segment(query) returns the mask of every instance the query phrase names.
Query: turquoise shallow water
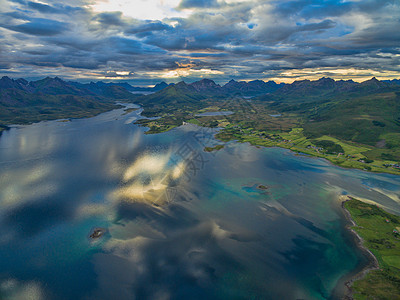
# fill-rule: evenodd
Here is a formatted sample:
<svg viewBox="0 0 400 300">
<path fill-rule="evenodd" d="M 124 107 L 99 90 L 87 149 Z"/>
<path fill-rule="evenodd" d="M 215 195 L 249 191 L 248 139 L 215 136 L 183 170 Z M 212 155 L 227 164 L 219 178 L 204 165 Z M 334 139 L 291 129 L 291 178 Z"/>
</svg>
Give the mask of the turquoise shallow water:
<svg viewBox="0 0 400 300">
<path fill-rule="evenodd" d="M 334 289 L 343 277 L 361 268 L 367 262 L 344 229 L 345 223 L 337 198 L 344 193 L 374 201 L 395 213 L 399 213 L 400 177 L 343 169 L 333 166 L 324 160 L 296 155 L 286 150 L 274 148 L 260 148 L 232 142 L 219 152 L 205 153 L 202 149 L 215 143 L 212 137 L 213 130 L 186 125 L 163 134 L 145 135 L 145 129 L 132 124 L 140 115 L 140 111 L 124 114 L 123 110 L 115 110 L 93 118 L 60 122 L 54 121 L 15 127 L 4 133 L 0 138 L 0 299 L 103 299 L 321 299 L 338 298 L 343 289 Z M 106 228 L 106 232 L 100 240 L 90 240 L 89 233 L 96 227 Z M 266 190 L 258 189 L 259 184 L 267 186 Z"/>
</svg>

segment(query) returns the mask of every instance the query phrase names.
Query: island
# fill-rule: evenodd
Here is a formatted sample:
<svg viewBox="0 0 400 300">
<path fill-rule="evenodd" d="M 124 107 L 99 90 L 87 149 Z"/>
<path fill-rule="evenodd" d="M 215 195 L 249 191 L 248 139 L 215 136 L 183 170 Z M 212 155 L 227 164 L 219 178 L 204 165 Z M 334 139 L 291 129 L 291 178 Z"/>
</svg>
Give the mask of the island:
<svg viewBox="0 0 400 300">
<path fill-rule="evenodd" d="M 101 238 L 104 234 L 105 234 L 106 230 L 105 228 L 94 228 L 91 232 L 89 236 L 90 238 L 94 240 L 97 239 Z"/>
<path fill-rule="evenodd" d="M 357 299 L 400 299 L 400 217 L 396 215 L 389 213 L 376 205 L 366 203 L 348 196 L 342 205 L 349 217 L 352 224 L 350 229 L 357 237 L 363 250 L 370 256 L 371 264 L 347 284 L 350 289 L 352 298 Z"/>
<path fill-rule="evenodd" d="M 267 190 L 268 188 L 266 185 L 260 184 L 257 186 L 258 189 L 263 190 Z"/>
<path fill-rule="evenodd" d="M 218 151 L 224 148 L 224 145 L 215 145 L 217 146 L 209 147 L 205 147 L 204 150 L 205 151 L 207 152 Z"/>
</svg>

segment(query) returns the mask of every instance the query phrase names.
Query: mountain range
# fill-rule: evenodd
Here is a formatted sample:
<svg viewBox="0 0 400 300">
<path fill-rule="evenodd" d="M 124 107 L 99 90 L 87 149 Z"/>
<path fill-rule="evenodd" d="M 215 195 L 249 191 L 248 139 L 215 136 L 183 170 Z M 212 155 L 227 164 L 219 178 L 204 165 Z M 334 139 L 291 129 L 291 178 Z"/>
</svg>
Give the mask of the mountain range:
<svg viewBox="0 0 400 300">
<path fill-rule="evenodd" d="M 260 116 L 252 116 L 253 121 L 245 120 L 250 127 L 268 127 L 263 114 L 268 116 L 268 112 L 280 114 L 290 114 L 292 118 L 289 123 L 299 123 L 304 129 L 304 134 L 311 139 L 326 135 L 373 146 L 384 139 L 387 145 L 395 145 L 400 138 L 400 80 L 381 81 L 374 78 L 360 83 L 349 80 L 335 80 L 324 77 L 314 81 L 308 80 L 295 81 L 290 84 L 278 84 L 272 81 L 266 82 L 258 80 L 248 82 L 232 80 L 222 86 L 209 79 L 204 79 L 188 84 L 182 81 L 176 84 L 161 83 L 151 88 L 143 88 L 142 92 L 153 92 L 147 95 L 136 94 L 140 88 L 124 83 L 105 83 L 100 81 L 88 83 L 68 82 L 57 77 L 31 81 L 2 77 L 0 81 L 0 125 L 25 123 L 51 119 L 91 116 L 115 108 L 116 101 L 137 103 L 142 105 L 144 109 L 143 116 L 167 116 L 166 124 L 175 126 L 188 118 L 192 118 L 192 113 L 207 107 L 221 107 L 235 110 L 244 98 L 251 97 L 251 101 L 257 108 Z M 393 150 L 391 156 L 400 157 L 400 153 Z M 228 107 L 223 106 L 228 102 Z"/>
<path fill-rule="evenodd" d="M 121 87 L 125 89 L 130 92 L 139 92 L 137 93 L 144 92 L 146 93 L 151 92 L 156 92 L 168 87 L 168 84 L 164 82 L 161 82 L 157 84 L 153 87 L 137 87 L 133 86 L 126 82 L 115 83 L 109 82 L 111 83 L 107 83 L 100 81 L 96 81 L 98 82 L 91 82 L 87 84 L 84 84 L 76 82 L 69 82 L 69 84 L 73 85 L 80 88 L 84 88 L 94 92 L 101 92 L 102 89 L 109 87 L 114 87 L 116 86 Z"/>
<path fill-rule="evenodd" d="M 182 81 L 176 84 L 169 84 L 162 82 L 150 88 L 135 87 L 126 82 L 118 83 L 105 83 L 101 81 L 96 82 L 84 83 L 63 80 L 57 77 L 53 78 L 48 77 L 35 81 L 28 81 L 22 78 L 15 80 L 5 76 L 0 79 L 0 107 L 4 111 L 0 114 L 0 118 L 6 116 L 8 120 L 12 121 L 12 115 L 19 111 L 18 109 L 24 107 L 60 107 L 65 106 L 82 108 L 98 107 L 105 103 L 114 104 L 116 100 L 140 103 L 149 111 L 159 112 L 159 105 L 166 106 L 187 105 L 192 106 L 204 99 L 223 99 L 227 97 L 248 96 L 260 101 L 273 102 L 276 108 L 285 109 L 285 103 L 303 103 L 350 97 L 395 91 L 400 89 L 400 80 L 380 81 L 375 78 L 360 83 L 349 80 L 335 80 L 324 77 L 314 81 L 306 80 L 295 81 L 290 84 L 278 84 L 272 81 L 265 82 L 261 80 L 256 80 L 247 82 L 232 80 L 222 86 L 209 79 L 204 79 L 188 84 Z M 139 95 L 140 91 L 145 93 L 152 92 L 148 95 Z"/>
<path fill-rule="evenodd" d="M 323 77 L 315 81 L 305 80 L 295 81 L 290 84 L 286 84 L 282 83 L 278 84 L 273 81 L 265 82 L 261 80 L 256 80 L 247 82 L 231 80 L 222 86 L 209 79 L 204 79 L 188 84 L 183 81 L 177 84 L 168 84 L 164 82 L 160 82 L 153 87 L 135 87 L 126 82 L 116 83 L 106 83 L 101 81 L 86 83 L 86 84 L 70 81 L 65 81 L 57 77 L 53 78 L 47 77 L 43 79 L 35 81 L 28 81 L 22 78 L 15 80 L 5 76 L 0 79 L 0 104 L 12 103 L 16 104 L 15 96 L 22 98 L 26 95 L 33 94 L 44 95 L 72 95 L 99 98 L 132 99 L 132 92 L 149 92 L 156 93 L 151 98 L 160 97 L 164 99 L 167 95 L 174 96 L 178 95 L 180 96 L 192 94 L 189 98 L 202 98 L 212 96 L 229 96 L 233 95 L 252 96 L 264 96 L 267 100 L 270 96 L 275 100 L 301 99 L 319 97 L 323 95 L 327 96 L 342 93 L 365 93 L 388 90 L 400 86 L 400 80 L 380 81 L 375 78 L 359 83 L 349 80 L 345 81 L 341 80 L 336 81 L 330 78 Z"/>
<path fill-rule="evenodd" d="M 50 119 L 56 119 L 70 117 L 85 117 L 94 115 L 115 108 L 115 101 L 133 101 L 136 96 L 122 87 L 118 86 L 105 86 L 93 89 L 77 84 L 67 82 L 57 77 L 53 78 L 48 77 L 40 80 L 27 82 L 29 81 L 22 79 L 13 80 L 7 77 L 0 78 L 0 124 L 16 124 L 33 122 Z"/>
<path fill-rule="evenodd" d="M 20 94 L 21 96 L 34 94 L 41 95 L 70 95 L 96 97 L 113 97 L 120 98 L 131 97 L 131 94 L 125 88 L 118 85 L 110 85 L 99 83 L 82 84 L 75 82 L 67 82 L 57 77 L 53 78 L 49 77 L 35 81 L 28 81 L 22 78 L 15 80 L 5 76 L 0 79 L 0 91 L 4 97 L 4 95 L 11 92 Z M 0 98 L 0 104 L 5 99 Z"/>
<path fill-rule="evenodd" d="M 346 96 L 351 97 L 396 90 L 400 89 L 400 81 L 380 81 L 375 78 L 360 83 L 349 80 L 346 81 L 342 80 L 336 81 L 330 78 L 324 77 L 314 81 L 307 80 L 295 81 L 290 84 L 278 84 L 272 81 L 266 82 L 258 80 L 247 82 L 230 80 L 227 84 L 221 86 L 209 79 L 204 79 L 188 84 L 182 81 L 174 85 L 170 85 L 162 90 L 152 94 L 136 99 L 141 104 L 147 106 L 154 106 L 157 104 L 190 104 L 195 99 L 204 99 L 212 97 L 217 98 L 222 98 L 236 96 L 250 96 L 258 100 L 280 102 L 284 103 L 289 102 L 310 102 Z"/>
</svg>

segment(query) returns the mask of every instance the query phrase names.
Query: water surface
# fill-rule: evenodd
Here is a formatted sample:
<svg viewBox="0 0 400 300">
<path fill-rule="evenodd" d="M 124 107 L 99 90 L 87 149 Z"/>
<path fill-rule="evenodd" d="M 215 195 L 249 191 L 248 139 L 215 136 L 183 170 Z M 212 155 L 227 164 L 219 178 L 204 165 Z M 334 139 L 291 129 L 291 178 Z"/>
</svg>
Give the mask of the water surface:
<svg viewBox="0 0 400 300">
<path fill-rule="evenodd" d="M 27 126 L 16 126 L 0 136 L 0 299 L 89 299 L 329 299 L 341 278 L 365 265 L 366 261 L 344 228 L 345 223 L 337 199 L 340 194 L 351 194 L 360 198 L 373 200 L 393 212 L 399 213 L 400 178 L 395 176 L 338 168 L 324 160 L 296 155 L 287 150 L 275 148 L 257 148 L 246 144 L 230 143 L 218 152 L 206 153 L 203 148 L 217 143 L 212 137 L 214 131 L 189 124 L 163 134 L 145 135 L 146 129 L 132 124 L 140 115 L 141 110 L 126 114 L 120 109 L 88 119 L 73 120 L 69 122 L 43 122 Z M 97 240 L 89 239 L 90 231 L 99 227 L 107 229 L 105 235 Z M 269 188 L 260 189 L 260 184 Z"/>
</svg>

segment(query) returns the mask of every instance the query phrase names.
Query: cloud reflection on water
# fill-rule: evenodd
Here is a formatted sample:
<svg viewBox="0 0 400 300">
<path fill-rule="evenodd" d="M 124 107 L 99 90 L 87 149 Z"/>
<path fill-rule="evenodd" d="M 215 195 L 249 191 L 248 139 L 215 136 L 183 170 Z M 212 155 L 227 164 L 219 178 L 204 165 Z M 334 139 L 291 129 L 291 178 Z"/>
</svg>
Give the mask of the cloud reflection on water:
<svg viewBox="0 0 400 300">
<path fill-rule="evenodd" d="M 45 299 L 43 291 L 41 285 L 38 283 L 33 281 L 29 282 L 21 282 L 11 278 L 0 282 L 0 295 L 5 297 L 5 299 L 20 300 L 40 300 Z"/>
<path fill-rule="evenodd" d="M 321 286 L 299 281 L 298 276 L 308 270 L 308 279 L 319 280 L 321 267 L 329 275 L 322 279 L 324 283 L 335 284 L 335 279 L 354 267 L 357 260 L 351 257 L 352 252 L 342 239 L 337 212 L 332 210 L 330 204 L 335 195 L 345 190 L 366 198 L 376 195 L 381 203 L 390 203 L 386 196 L 360 184 L 360 177 L 378 178 L 378 175 L 336 168 L 321 160 L 295 156 L 288 151 L 277 149 L 260 149 L 244 144 L 229 143 L 221 152 L 203 153 L 204 146 L 193 141 L 196 152 L 204 156 L 204 169 L 197 168 L 197 173 L 190 173 L 190 165 L 176 153 L 189 149 L 179 148 L 202 129 L 189 125 L 158 135 L 143 135 L 144 129 L 126 123 L 121 111 L 107 113 L 94 118 L 60 124 L 51 122 L 52 126 L 41 124 L 41 131 L 32 131 L 36 125 L 18 130 L 1 140 L 0 199 L 1 216 L 0 253 L 13 259 L 0 261 L 2 280 L 9 278 L 6 271 L 22 282 L 19 274 L 23 273 L 27 283 L 37 279 L 49 291 L 63 295 L 69 299 L 199 299 L 226 299 L 228 294 L 240 298 L 264 298 L 267 292 L 272 299 L 293 298 L 315 299 L 308 292 L 319 293 Z M 12 153 L 5 145 L 16 145 L 21 135 L 36 135 L 36 139 L 48 140 L 46 135 L 57 135 L 58 144 L 45 158 L 24 160 L 44 148 L 37 147 L 40 143 L 30 145 L 37 150 Z M 93 243 L 87 237 L 89 230 L 97 226 L 107 228 L 107 235 Z M 382 178 L 381 188 L 385 190 L 385 183 L 390 181 L 398 188 L 398 179 Z M 305 266 L 301 257 L 312 254 L 313 263 Z M 329 264 L 333 252 L 340 260 L 340 264 Z M 258 184 L 269 186 L 267 192 L 257 189 Z M 54 270 L 69 268 L 69 270 L 54 276 Z M 191 182 L 187 182 L 187 173 L 191 174 Z M 130 119 L 135 112 L 125 116 Z"/>
<path fill-rule="evenodd" d="M 172 158 L 172 152 L 170 150 L 162 153 L 146 153 L 138 156 L 126 169 L 123 173 L 120 186 L 110 194 L 110 198 L 116 201 L 141 202 L 160 205 L 172 200 L 167 193 L 167 189 L 172 185 L 176 185 L 179 180 L 184 173 L 186 164 L 182 161 L 179 162 Z"/>
<path fill-rule="evenodd" d="M 0 182 L 0 199 L 2 208 L 9 208 L 24 204 L 35 199 L 48 197 L 56 192 L 57 188 L 57 184 L 51 180 L 51 175 L 54 170 L 52 166 L 48 164 L 46 165 L 36 165 L 26 166 L 28 167 L 11 169 L 5 168 L 0 172 L 0 176 L 2 179 Z"/>
</svg>

